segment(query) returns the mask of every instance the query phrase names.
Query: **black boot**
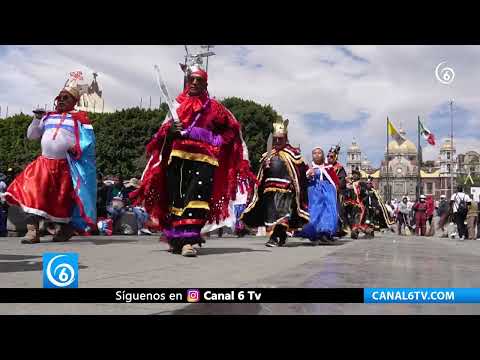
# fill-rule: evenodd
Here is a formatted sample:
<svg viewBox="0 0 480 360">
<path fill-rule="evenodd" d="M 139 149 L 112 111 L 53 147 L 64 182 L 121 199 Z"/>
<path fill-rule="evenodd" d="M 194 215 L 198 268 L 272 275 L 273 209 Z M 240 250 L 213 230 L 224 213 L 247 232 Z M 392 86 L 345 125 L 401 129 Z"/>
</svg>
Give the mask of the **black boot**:
<svg viewBox="0 0 480 360">
<path fill-rule="evenodd" d="M 69 224 L 62 224 L 56 229 L 55 234 L 52 239 L 53 242 L 65 242 L 69 241 L 74 234 L 75 232 L 74 228 Z"/>
<path fill-rule="evenodd" d="M 277 225 L 275 229 L 279 240 L 278 245 L 280 247 L 284 246 L 286 243 L 287 238 L 286 227 L 279 225 Z"/>
<path fill-rule="evenodd" d="M 265 245 L 265 246 L 270 247 L 278 247 L 278 238 L 272 234 L 270 238 Z"/>
<path fill-rule="evenodd" d="M 280 235 L 279 231 L 280 229 L 278 225 L 276 226 L 275 226 L 273 230 L 269 240 L 265 245 L 268 247 L 275 247 L 280 246 L 279 243 Z"/>
<path fill-rule="evenodd" d="M 331 244 L 336 242 L 336 240 L 333 235 L 325 235 L 325 240 L 326 238 L 327 243 Z"/>
<path fill-rule="evenodd" d="M 185 243 L 183 239 L 175 239 L 174 241 L 170 240 L 169 243 L 170 248 L 171 249 L 167 250 L 173 254 L 181 254 L 183 246 Z"/>
</svg>

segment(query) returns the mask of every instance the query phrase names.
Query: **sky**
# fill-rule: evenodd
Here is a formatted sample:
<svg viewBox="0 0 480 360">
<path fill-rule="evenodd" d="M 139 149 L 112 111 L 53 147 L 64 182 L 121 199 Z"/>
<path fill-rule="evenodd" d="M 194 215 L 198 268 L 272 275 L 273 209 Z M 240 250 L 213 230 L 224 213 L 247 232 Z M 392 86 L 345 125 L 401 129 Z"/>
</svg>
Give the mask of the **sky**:
<svg viewBox="0 0 480 360">
<path fill-rule="evenodd" d="M 471 150 L 480 151 L 480 93 L 477 89 L 480 76 L 480 46 L 442 46 L 301 45 L 255 45 L 235 46 L 219 45 L 212 50 L 217 54 L 209 59 L 209 93 L 219 99 L 231 96 L 252 100 L 263 105 L 269 104 L 285 118 L 290 119 L 289 136 L 292 145 L 299 145 L 308 159 L 312 147 L 321 146 L 326 149 L 338 143 L 342 146 L 341 159 L 345 163 L 347 149 L 354 139 L 374 166 L 378 167 L 386 147 L 386 117 L 390 119 L 397 128 L 404 127 L 407 137 L 416 144 L 417 116 L 437 137 L 437 146 L 431 146 L 423 142 L 424 160 L 436 160 L 443 138 L 450 136 L 450 100 L 453 99 L 454 141 L 459 153 Z M 21 112 L 28 113 L 38 104 L 51 104 L 71 71 L 81 70 L 91 81 L 91 73 L 95 71 L 105 99 L 106 108 L 117 109 L 139 106 L 142 97 L 144 107 L 152 99 L 152 106 L 158 106 L 160 99 L 152 65 L 158 64 L 173 94 L 181 90 L 183 75 L 178 64 L 184 60 L 184 45 L 123 45 L 0 46 L 0 105 L 2 118 L 8 104 L 9 114 Z M 443 84 L 437 79 L 435 69 L 444 61 L 438 72 L 447 67 L 454 69 L 455 76 L 450 84 Z M 200 46 L 188 45 L 191 52 L 198 50 Z"/>
</svg>

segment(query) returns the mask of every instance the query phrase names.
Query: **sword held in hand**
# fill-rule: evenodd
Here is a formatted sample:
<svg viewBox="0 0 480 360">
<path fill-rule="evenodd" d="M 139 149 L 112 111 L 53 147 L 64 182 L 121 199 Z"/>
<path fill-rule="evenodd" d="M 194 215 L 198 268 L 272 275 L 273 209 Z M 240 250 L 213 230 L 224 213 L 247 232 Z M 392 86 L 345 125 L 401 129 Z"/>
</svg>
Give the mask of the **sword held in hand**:
<svg viewBox="0 0 480 360">
<path fill-rule="evenodd" d="M 160 72 L 158 65 L 153 65 L 156 72 L 156 81 L 161 93 L 164 98 L 169 110 L 170 115 L 173 120 L 172 126 L 176 124 L 181 126 L 181 122 L 179 118 L 170 96 L 165 82 Z M 147 172 L 152 170 L 160 165 L 163 158 L 163 151 L 168 137 L 165 137 L 158 155 L 158 160 L 154 163 L 151 162 L 154 160 L 154 155 L 151 156 L 142 174 L 141 180 L 143 181 L 144 177 Z"/>
<path fill-rule="evenodd" d="M 157 84 L 163 97 L 165 98 L 165 101 L 168 107 L 170 115 L 172 118 L 174 123 L 178 125 L 180 124 L 181 126 L 181 122 L 179 118 L 175 108 L 173 104 L 172 98 L 170 97 L 169 92 L 163 77 L 162 76 L 158 65 L 154 65 L 154 68 L 156 72 L 156 78 Z"/>
</svg>

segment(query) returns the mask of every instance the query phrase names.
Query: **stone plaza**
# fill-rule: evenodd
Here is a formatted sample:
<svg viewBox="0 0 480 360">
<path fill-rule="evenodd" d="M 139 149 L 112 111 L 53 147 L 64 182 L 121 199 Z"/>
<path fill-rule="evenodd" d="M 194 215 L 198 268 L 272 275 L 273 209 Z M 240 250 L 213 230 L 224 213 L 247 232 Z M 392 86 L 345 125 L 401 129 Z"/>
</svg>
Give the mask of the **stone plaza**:
<svg viewBox="0 0 480 360">
<path fill-rule="evenodd" d="M 228 235 L 218 239 L 214 234 L 199 251 L 199 256 L 193 259 L 170 254 L 164 244 L 158 242 L 158 236 L 110 236 L 76 237 L 66 243 L 53 243 L 45 236 L 38 245 L 22 245 L 18 238 L 0 238 L 0 288 L 42 288 L 42 254 L 46 252 L 75 252 L 79 254 L 79 288 L 205 288 L 214 287 L 237 288 L 277 288 L 282 287 L 305 288 L 378 287 L 480 287 L 480 241 L 451 239 L 436 237 L 399 236 L 392 233 L 377 233 L 374 239 L 342 239 L 331 245 L 312 246 L 308 240 L 290 238 L 285 248 L 265 248 L 266 237 L 251 237 L 237 238 Z M 32 303 L 9 304 L 0 304 L 0 314 L 249 314 L 480 314 L 480 305 L 470 304 L 235 304 L 39 304 Z"/>
</svg>

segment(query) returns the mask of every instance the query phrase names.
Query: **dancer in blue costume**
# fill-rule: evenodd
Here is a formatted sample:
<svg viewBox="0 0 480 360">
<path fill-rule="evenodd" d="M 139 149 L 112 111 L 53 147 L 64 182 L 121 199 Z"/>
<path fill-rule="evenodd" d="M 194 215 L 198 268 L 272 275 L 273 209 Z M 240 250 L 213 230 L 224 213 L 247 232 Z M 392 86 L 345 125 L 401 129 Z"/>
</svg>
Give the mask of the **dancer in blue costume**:
<svg viewBox="0 0 480 360">
<path fill-rule="evenodd" d="M 339 184 L 339 180 L 332 165 L 325 164 L 324 151 L 319 147 L 315 147 L 312 152 L 313 161 L 312 166 L 307 172 L 308 184 L 308 193 L 310 221 L 303 229 L 299 235 L 310 239 L 316 246 L 321 242 L 334 242 L 333 236 L 336 234 L 338 225 L 337 195 L 337 191 Z"/>
</svg>

